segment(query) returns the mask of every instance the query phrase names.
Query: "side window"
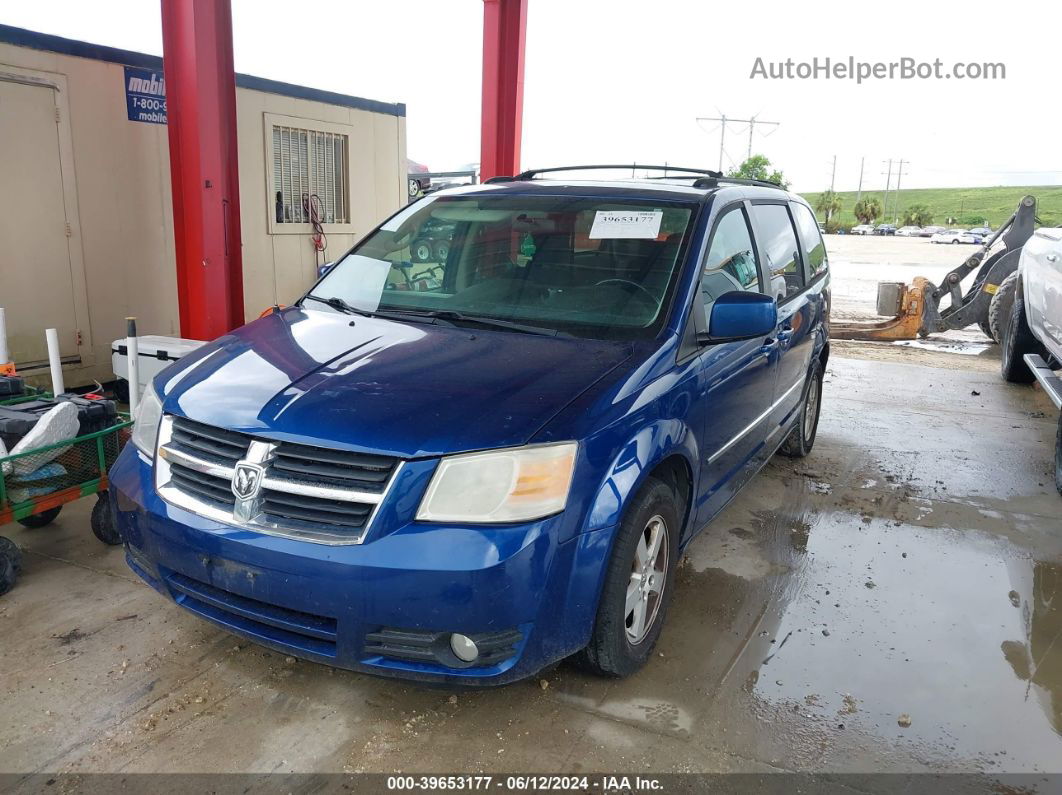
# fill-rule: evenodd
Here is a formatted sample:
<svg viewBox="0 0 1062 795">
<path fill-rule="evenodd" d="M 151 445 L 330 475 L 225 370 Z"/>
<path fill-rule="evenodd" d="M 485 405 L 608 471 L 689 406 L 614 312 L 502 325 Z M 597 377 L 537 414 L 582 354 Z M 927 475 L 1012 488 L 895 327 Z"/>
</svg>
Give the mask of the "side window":
<svg viewBox="0 0 1062 795">
<path fill-rule="evenodd" d="M 788 210 L 785 205 L 767 204 L 753 205 L 753 213 L 756 219 L 758 239 L 766 256 L 771 279 L 769 294 L 781 301 L 800 292 L 806 285 L 798 249 L 799 245 Z"/>
<path fill-rule="evenodd" d="M 791 205 L 799 230 L 802 243 L 802 248 L 812 279 L 828 270 L 828 264 L 825 245 L 818 227 L 818 223 L 810 209 L 803 204 L 793 203 Z"/>
<path fill-rule="evenodd" d="M 725 293 L 738 290 L 760 292 L 759 268 L 748 223 L 744 211 L 740 206 L 727 211 L 718 219 L 713 233 L 711 245 L 704 263 L 700 284 L 707 321 L 710 317 L 712 306 L 717 298 Z"/>
</svg>

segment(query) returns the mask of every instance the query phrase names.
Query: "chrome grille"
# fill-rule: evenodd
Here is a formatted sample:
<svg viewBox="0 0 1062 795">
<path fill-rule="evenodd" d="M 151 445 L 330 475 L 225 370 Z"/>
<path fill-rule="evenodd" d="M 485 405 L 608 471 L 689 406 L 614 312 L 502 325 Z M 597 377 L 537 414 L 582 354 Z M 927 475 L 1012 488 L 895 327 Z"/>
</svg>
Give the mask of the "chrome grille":
<svg viewBox="0 0 1062 795">
<path fill-rule="evenodd" d="M 278 445 L 269 469 L 270 473 L 296 481 L 317 484 L 325 484 L 365 491 L 382 492 L 388 481 L 397 463 L 396 459 L 331 449 L 318 448 L 294 443 L 283 442 Z"/>
<path fill-rule="evenodd" d="M 216 520 L 265 533 L 331 544 L 360 543 L 400 464 L 399 459 L 287 442 L 276 442 L 166 414 L 160 426 L 156 470 L 156 489 L 167 502 Z M 248 464 L 260 477 L 259 489 L 249 497 L 237 497 L 232 486 L 237 469 L 245 477 Z"/>
</svg>

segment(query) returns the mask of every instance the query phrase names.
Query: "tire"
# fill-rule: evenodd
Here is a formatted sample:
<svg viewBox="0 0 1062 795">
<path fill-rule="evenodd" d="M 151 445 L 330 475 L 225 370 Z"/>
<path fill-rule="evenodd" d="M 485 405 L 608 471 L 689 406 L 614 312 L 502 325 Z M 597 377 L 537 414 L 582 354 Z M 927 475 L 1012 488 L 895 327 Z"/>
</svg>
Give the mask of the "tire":
<svg viewBox="0 0 1062 795">
<path fill-rule="evenodd" d="M 960 241 L 957 239 L 953 239 L 951 242 L 952 245 L 956 245 L 960 244 Z"/>
<path fill-rule="evenodd" d="M 421 263 L 429 261 L 432 256 L 432 247 L 430 239 L 419 239 L 414 241 L 410 246 L 410 255 L 413 262 Z"/>
<path fill-rule="evenodd" d="M 417 196 L 421 189 L 421 186 L 418 180 L 410 178 L 408 181 L 407 189 L 409 198 L 413 198 Z"/>
<path fill-rule="evenodd" d="M 1035 377 L 1024 361 L 1024 354 L 1040 352 L 1040 348 L 1028 325 L 1024 308 L 1024 301 L 1020 291 L 1016 289 L 1010 312 L 1001 331 L 1001 374 L 1004 380 L 1013 383 L 1031 383 Z"/>
<path fill-rule="evenodd" d="M 114 546 L 122 544 L 122 539 L 117 527 L 112 508 L 106 492 L 100 492 L 91 514 L 90 522 L 92 531 L 96 538 L 105 544 Z"/>
<path fill-rule="evenodd" d="M 22 566 L 22 556 L 19 547 L 9 539 L 0 536 L 0 595 L 7 593 L 15 585 Z"/>
<path fill-rule="evenodd" d="M 977 324 L 981 331 L 989 338 L 991 342 L 998 342 L 992 334 L 991 328 L 987 319 L 979 320 Z"/>
<path fill-rule="evenodd" d="M 433 247 L 433 251 L 436 262 L 445 263 L 448 257 L 450 249 L 450 241 L 443 240 L 435 243 Z"/>
<path fill-rule="evenodd" d="M 63 506 L 58 506 L 17 520 L 19 524 L 31 529 L 37 529 L 42 528 L 52 523 L 59 515 Z"/>
<path fill-rule="evenodd" d="M 1014 271 L 1001 282 L 991 300 L 989 307 L 987 321 L 989 328 L 989 336 L 997 342 L 1001 341 L 1003 324 L 1010 314 L 1013 304 L 1014 298 L 1017 293 L 1019 271 Z"/>
<path fill-rule="evenodd" d="M 796 458 L 806 457 L 812 451 L 817 435 L 821 406 L 823 376 L 821 362 L 817 358 L 812 367 L 803 399 L 799 411 L 799 419 L 789 435 L 780 447 L 778 452 L 787 457 Z"/>
<path fill-rule="evenodd" d="M 127 404 L 129 403 L 129 382 L 122 377 L 114 382 L 113 390 L 115 397 L 119 402 Z"/>
<path fill-rule="evenodd" d="M 575 656 L 575 663 L 594 674 L 611 677 L 625 677 L 639 670 L 649 659 L 661 632 L 674 587 L 674 578 L 678 563 L 678 543 L 685 509 L 673 488 L 660 480 L 650 478 L 626 511 L 615 537 L 590 641 L 587 647 Z M 655 574 L 646 578 L 647 569 L 640 561 L 649 551 L 654 534 L 659 538 L 656 554 L 649 561 Z M 643 619 L 640 627 L 636 619 L 639 610 Z M 650 583 L 661 584 L 657 592 Z M 636 555 L 640 547 L 643 555 Z"/>
<path fill-rule="evenodd" d="M 1059 422 L 1056 437 L 1055 460 L 1055 482 L 1057 490 L 1062 497 L 1062 414 L 1060 414 Z"/>
</svg>

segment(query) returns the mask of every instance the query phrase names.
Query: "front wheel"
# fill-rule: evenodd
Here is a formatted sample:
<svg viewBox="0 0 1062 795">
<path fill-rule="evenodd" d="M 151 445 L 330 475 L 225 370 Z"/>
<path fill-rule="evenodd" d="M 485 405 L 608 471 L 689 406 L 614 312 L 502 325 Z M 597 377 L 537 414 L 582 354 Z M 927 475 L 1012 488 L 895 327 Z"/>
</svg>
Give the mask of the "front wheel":
<svg viewBox="0 0 1062 795">
<path fill-rule="evenodd" d="M 19 547 L 8 538 L 0 537 L 0 596 L 11 589 L 16 583 L 22 564 L 22 556 Z"/>
<path fill-rule="evenodd" d="M 794 458 L 803 458 L 810 454 L 815 442 L 821 409 L 821 403 L 823 374 L 820 360 L 816 360 L 810 373 L 803 401 L 799 409 L 799 420 L 778 451 L 783 455 Z"/>
<path fill-rule="evenodd" d="M 59 515 L 63 506 L 56 506 L 56 507 L 34 514 L 25 517 L 17 521 L 26 528 L 35 529 L 42 528 L 52 523 Z"/>
<path fill-rule="evenodd" d="M 1056 488 L 1062 497 L 1062 414 L 1060 414 L 1059 422 L 1056 437 L 1055 460 L 1055 480 Z"/>
<path fill-rule="evenodd" d="M 1007 381 L 1013 383 L 1030 383 L 1036 378 L 1023 359 L 1025 354 L 1039 352 L 1040 346 L 1029 328 L 1024 307 L 1020 284 L 1016 289 L 1010 311 L 1002 327 L 1000 340 L 1001 352 L 1001 375 Z"/>
<path fill-rule="evenodd" d="M 678 544 L 684 507 L 674 489 L 662 481 L 651 477 L 628 509 L 617 531 L 589 646 L 576 656 L 576 662 L 592 672 L 602 676 L 621 677 L 634 673 L 647 662 L 659 637 L 673 589 L 674 573 L 678 563 Z"/>
<path fill-rule="evenodd" d="M 91 514 L 90 523 L 92 531 L 98 540 L 108 545 L 118 545 L 122 543 L 122 539 L 118 530 L 114 515 L 107 492 L 103 491 L 99 493 L 98 497 Z"/>
</svg>

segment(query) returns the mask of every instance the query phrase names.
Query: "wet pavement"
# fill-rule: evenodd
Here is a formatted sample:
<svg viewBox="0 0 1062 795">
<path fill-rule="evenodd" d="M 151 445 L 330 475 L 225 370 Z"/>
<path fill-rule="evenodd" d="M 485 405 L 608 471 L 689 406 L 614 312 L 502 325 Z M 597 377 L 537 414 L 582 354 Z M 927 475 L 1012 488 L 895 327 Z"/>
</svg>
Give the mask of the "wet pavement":
<svg viewBox="0 0 1062 795">
<path fill-rule="evenodd" d="M 1050 402 L 1034 388 L 1006 385 L 988 368 L 967 368 L 968 358 L 932 353 L 945 367 L 905 363 L 912 351 L 890 347 L 888 361 L 834 357 L 829 366 L 817 447 L 805 461 L 774 460 L 689 548 L 656 656 L 641 673 L 622 681 L 594 679 L 563 663 L 535 679 L 497 690 L 453 692 L 376 679 L 289 659 L 220 632 L 162 599 L 126 570 L 120 550 L 100 546 L 87 531 L 89 500 L 67 508 L 52 529 L 3 528 L 27 552 L 23 580 L 0 601 L 0 772 L 67 771 L 653 771 L 873 771 L 1062 772 L 1062 505 L 1048 471 L 1056 420 Z"/>
</svg>

